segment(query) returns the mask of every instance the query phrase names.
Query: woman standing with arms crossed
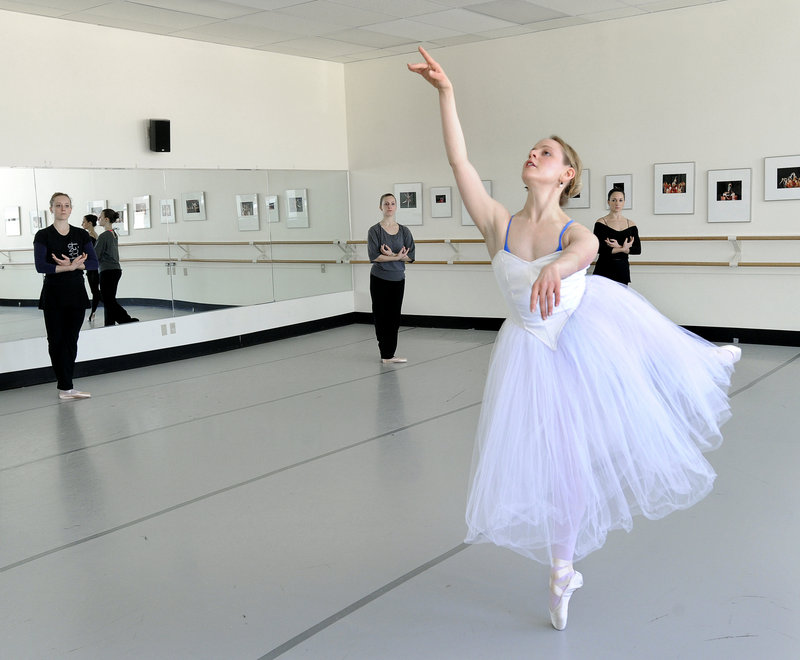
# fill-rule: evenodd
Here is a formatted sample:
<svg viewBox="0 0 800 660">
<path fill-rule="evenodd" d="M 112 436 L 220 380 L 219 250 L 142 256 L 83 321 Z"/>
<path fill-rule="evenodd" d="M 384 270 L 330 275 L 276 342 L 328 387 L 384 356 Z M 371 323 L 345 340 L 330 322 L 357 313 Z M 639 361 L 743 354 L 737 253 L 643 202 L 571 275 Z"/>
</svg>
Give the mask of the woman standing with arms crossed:
<svg viewBox="0 0 800 660">
<path fill-rule="evenodd" d="M 596 262 L 593 274 L 603 276 L 625 285 L 630 283 L 630 268 L 628 254 L 641 255 L 641 244 L 636 225 L 621 214 L 625 201 L 625 196 L 623 191 L 613 188 L 608 194 L 609 213 L 596 221 L 594 228 L 594 234 L 599 240 L 599 255 Z"/>
<path fill-rule="evenodd" d="M 39 303 L 39 307 L 43 312 L 47 332 L 48 348 L 52 367 L 56 376 L 59 399 L 66 400 L 89 398 L 89 393 L 73 389 L 73 375 L 77 352 L 78 337 L 89 301 L 83 279 L 83 270 L 96 271 L 98 264 L 89 234 L 83 229 L 71 226 L 68 221 L 72 211 L 72 202 L 68 194 L 57 192 L 50 198 L 50 210 L 54 218 L 54 224 L 38 231 L 34 238 L 34 259 L 37 272 L 44 274 L 44 281 Z"/>
<path fill-rule="evenodd" d="M 515 215 L 489 196 L 468 157 L 451 84 L 441 66 L 420 47 L 425 62 L 408 66 L 438 90 L 444 144 L 464 204 L 486 241 L 497 282 L 510 310 L 500 331 L 491 357 L 478 428 L 466 517 L 469 543 L 492 542 L 550 566 L 549 610 L 552 626 L 561 631 L 566 627 L 570 597 L 584 582 L 572 563 L 602 546 L 610 529 L 630 530 L 635 513 L 656 519 L 700 501 L 711 489 L 716 474 L 701 453 L 722 443 L 719 427 L 730 415 L 726 392 L 739 350 L 736 346 L 719 348 L 671 323 L 636 293 L 600 277 L 586 276 L 586 270 L 597 252 L 597 239 L 584 227 L 570 220 L 561 207 L 580 190 L 581 161 L 575 151 L 558 136 L 540 140 L 520 160 L 528 199 Z M 607 361 L 607 354 L 626 355 L 625 360 Z M 636 405 L 627 405 L 632 387 L 636 394 Z"/>
<path fill-rule="evenodd" d="M 105 209 L 100 214 L 99 223 L 105 231 L 99 236 L 95 247 L 99 264 L 100 290 L 104 307 L 104 325 L 106 326 L 139 321 L 135 318 L 132 318 L 116 299 L 117 288 L 122 275 L 122 269 L 119 261 L 118 240 L 117 234 L 113 229 L 113 224 L 119 220 L 119 213 L 111 209 Z"/>
<path fill-rule="evenodd" d="M 92 295 L 90 315 L 88 319 L 89 323 L 93 323 L 97 307 L 101 299 L 99 287 L 99 272 L 95 270 L 86 271 L 86 275 Z M 95 230 L 97 222 L 97 217 L 93 214 L 88 214 L 83 217 L 82 226 L 89 234 L 93 245 L 96 245 L 98 236 Z"/>
<path fill-rule="evenodd" d="M 383 219 L 368 230 L 368 255 L 372 265 L 370 276 L 370 290 L 376 335 L 382 363 L 387 364 L 408 362 L 405 358 L 395 356 L 397 344 L 405 282 L 405 264 L 415 261 L 415 244 L 410 230 L 396 221 L 397 200 L 392 193 L 386 193 L 380 197 L 379 207 L 383 215 Z"/>
</svg>

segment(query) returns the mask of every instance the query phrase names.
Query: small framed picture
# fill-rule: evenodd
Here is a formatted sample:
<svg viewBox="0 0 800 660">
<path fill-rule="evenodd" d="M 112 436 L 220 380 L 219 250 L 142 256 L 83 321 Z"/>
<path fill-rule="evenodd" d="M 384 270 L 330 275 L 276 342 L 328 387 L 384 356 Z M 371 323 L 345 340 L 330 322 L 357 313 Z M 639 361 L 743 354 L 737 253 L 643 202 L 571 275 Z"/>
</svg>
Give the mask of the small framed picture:
<svg viewBox="0 0 800 660">
<path fill-rule="evenodd" d="M 451 187 L 433 187 L 430 189 L 431 209 L 431 217 L 437 218 L 452 217 L 451 191 Z"/>
<path fill-rule="evenodd" d="M 422 183 L 394 184 L 394 195 L 397 201 L 397 207 L 396 218 L 398 223 L 406 225 L 422 225 Z"/>
<path fill-rule="evenodd" d="M 462 226 L 475 226 L 475 224 L 462 200 L 462 204 L 461 223 Z M 492 196 L 492 180 L 482 180 L 481 182 L 490 197 Z"/>
<path fill-rule="evenodd" d="M 30 219 L 31 233 L 34 234 L 40 230 L 46 227 L 46 218 L 43 211 L 30 211 Z"/>
<path fill-rule="evenodd" d="M 133 197 L 134 221 L 133 225 L 134 229 L 138 229 L 151 228 L 150 207 L 150 195 L 143 195 L 145 196 Z"/>
<path fill-rule="evenodd" d="M 607 199 L 608 193 L 612 190 L 619 190 L 625 195 L 625 203 L 622 209 L 631 209 L 633 206 L 633 199 L 632 174 L 622 174 L 620 175 L 607 175 L 605 178 L 605 188 L 604 195 Z M 608 205 L 606 201 L 606 209 Z"/>
<path fill-rule="evenodd" d="M 287 228 L 305 228 L 309 227 L 309 221 L 307 195 L 307 189 L 286 190 L 287 210 L 287 220 L 286 224 Z"/>
<path fill-rule="evenodd" d="M 104 209 L 109 208 L 106 200 L 95 200 L 87 203 L 87 214 L 93 214 L 99 218 L 101 213 Z"/>
<path fill-rule="evenodd" d="M 176 222 L 175 211 L 175 199 L 163 199 L 159 201 L 160 217 L 160 222 L 163 224 L 171 224 Z"/>
<path fill-rule="evenodd" d="M 257 231 L 259 228 L 259 219 L 258 198 L 257 194 L 236 195 L 236 205 L 239 231 Z"/>
<path fill-rule="evenodd" d="M 5 207 L 4 212 L 5 226 L 6 236 L 20 236 L 21 234 L 20 207 Z"/>
<path fill-rule="evenodd" d="M 117 223 L 114 223 L 114 231 L 120 236 L 129 236 L 129 225 L 128 204 L 123 202 L 109 202 L 108 208 L 116 211 L 119 215 L 119 219 Z"/>
<path fill-rule="evenodd" d="M 764 191 L 764 201 L 800 199 L 800 155 L 793 156 L 771 157 L 764 158 L 764 172 L 765 176 Z"/>
<path fill-rule="evenodd" d="M 267 222 L 272 223 L 276 223 L 280 221 L 279 212 L 279 200 L 277 195 L 270 195 L 265 197 L 265 203 L 267 215 Z"/>
<path fill-rule="evenodd" d="M 186 221 L 206 221 L 206 215 L 204 193 L 202 192 L 182 193 L 182 207 L 183 219 Z"/>
<path fill-rule="evenodd" d="M 576 195 L 570 198 L 567 202 L 565 208 L 590 208 L 590 169 L 583 169 L 581 177 L 582 186 L 580 192 Z"/>
<path fill-rule="evenodd" d="M 718 170 L 708 170 L 708 222 L 751 222 L 751 169 Z"/>
<path fill-rule="evenodd" d="M 682 163 L 655 163 L 654 168 L 654 214 L 694 214 L 695 185 L 695 162 L 684 162 Z"/>
</svg>

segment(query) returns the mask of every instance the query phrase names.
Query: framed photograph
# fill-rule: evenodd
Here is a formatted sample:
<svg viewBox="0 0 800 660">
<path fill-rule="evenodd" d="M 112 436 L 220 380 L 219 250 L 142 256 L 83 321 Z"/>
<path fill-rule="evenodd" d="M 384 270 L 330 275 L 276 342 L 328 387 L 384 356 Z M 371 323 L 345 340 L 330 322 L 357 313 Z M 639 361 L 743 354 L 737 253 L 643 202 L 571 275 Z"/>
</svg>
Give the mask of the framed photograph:
<svg viewBox="0 0 800 660">
<path fill-rule="evenodd" d="M 307 196 L 307 189 L 286 190 L 287 210 L 287 228 L 302 228 L 309 227 L 309 222 Z"/>
<path fill-rule="evenodd" d="M 20 207 L 5 207 L 4 211 L 5 227 L 6 236 L 20 236 L 21 234 Z"/>
<path fill-rule="evenodd" d="M 245 195 L 236 195 L 236 203 L 239 231 L 257 231 L 259 228 L 259 219 L 258 198 L 257 194 L 249 194 Z"/>
<path fill-rule="evenodd" d="M 751 222 L 751 169 L 718 170 L 708 170 L 708 222 Z"/>
<path fill-rule="evenodd" d="M 206 221 L 206 215 L 204 193 L 202 192 L 182 193 L 182 210 L 184 221 Z"/>
<path fill-rule="evenodd" d="M 87 214 L 93 214 L 99 218 L 100 214 L 104 209 L 109 208 L 106 200 L 95 200 L 87 203 Z"/>
<path fill-rule="evenodd" d="M 163 199 L 159 201 L 160 217 L 160 222 L 163 224 L 171 224 L 176 222 L 175 209 L 175 200 L 174 199 Z"/>
<path fill-rule="evenodd" d="M 475 224 L 462 201 L 461 226 L 475 226 Z M 492 196 L 492 180 L 481 180 L 482 184 L 489 195 Z"/>
<path fill-rule="evenodd" d="M 271 196 L 266 196 L 265 201 L 267 216 L 267 221 L 270 223 L 276 223 L 280 221 L 279 212 L 279 201 L 277 195 L 273 195 Z"/>
<path fill-rule="evenodd" d="M 125 236 L 129 235 L 129 226 L 128 203 L 120 203 L 110 202 L 108 207 L 116 211 L 119 215 L 119 221 L 114 224 L 114 229 L 119 236 Z"/>
<path fill-rule="evenodd" d="M 47 226 L 46 222 L 46 218 L 43 211 L 30 211 L 30 219 L 31 233 L 34 234 L 41 229 L 45 228 Z"/>
<path fill-rule="evenodd" d="M 590 169 L 583 169 L 581 178 L 582 186 L 580 193 L 570 198 L 564 208 L 590 208 Z"/>
<path fill-rule="evenodd" d="M 133 229 L 140 229 L 151 228 L 150 205 L 150 196 L 148 195 L 133 197 L 134 218 Z"/>
<path fill-rule="evenodd" d="M 452 212 L 451 187 L 433 187 L 430 189 L 431 209 L 431 216 L 435 218 L 452 217 Z"/>
<path fill-rule="evenodd" d="M 397 205 L 396 218 L 398 223 L 406 225 L 422 225 L 422 183 L 394 184 L 394 195 L 397 201 Z"/>
<path fill-rule="evenodd" d="M 633 206 L 633 199 L 632 174 L 622 174 L 620 175 L 607 175 L 605 178 L 605 186 L 604 197 L 608 198 L 609 191 L 614 190 L 618 190 L 622 191 L 625 197 L 625 203 L 622 209 L 631 209 Z M 608 208 L 607 200 L 605 208 Z"/>
<path fill-rule="evenodd" d="M 765 176 L 764 191 L 764 201 L 800 199 L 800 155 L 794 156 L 770 157 L 764 158 L 764 172 Z"/>
<path fill-rule="evenodd" d="M 695 162 L 684 162 L 682 163 L 655 163 L 654 168 L 654 214 L 694 214 L 695 185 Z"/>
</svg>

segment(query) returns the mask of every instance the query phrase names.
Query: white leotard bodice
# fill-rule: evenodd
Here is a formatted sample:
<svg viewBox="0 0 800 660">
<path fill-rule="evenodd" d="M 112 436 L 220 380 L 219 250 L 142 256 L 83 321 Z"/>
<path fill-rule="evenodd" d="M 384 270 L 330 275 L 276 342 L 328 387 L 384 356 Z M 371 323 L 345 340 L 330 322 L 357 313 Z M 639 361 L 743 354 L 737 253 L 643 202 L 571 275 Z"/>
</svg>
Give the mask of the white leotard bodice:
<svg viewBox="0 0 800 660">
<path fill-rule="evenodd" d="M 561 281 L 560 302 L 548 320 L 542 320 L 538 305 L 532 313 L 530 307 L 531 288 L 542 268 L 556 260 L 562 254 L 558 252 L 551 253 L 533 261 L 526 261 L 505 250 L 499 250 L 492 260 L 493 270 L 500 289 L 509 308 L 509 319 L 539 339 L 552 349 L 556 349 L 558 337 L 572 314 L 577 308 L 583 296 L 586 285 L 586 269 L 580 270 Z"/>
</svg>

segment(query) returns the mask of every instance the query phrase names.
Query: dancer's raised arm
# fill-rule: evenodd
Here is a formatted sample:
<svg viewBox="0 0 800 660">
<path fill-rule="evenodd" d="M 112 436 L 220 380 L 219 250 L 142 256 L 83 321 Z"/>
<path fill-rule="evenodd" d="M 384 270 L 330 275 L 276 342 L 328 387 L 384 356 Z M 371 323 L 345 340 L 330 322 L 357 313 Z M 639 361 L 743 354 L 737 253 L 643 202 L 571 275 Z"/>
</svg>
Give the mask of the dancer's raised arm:
<svg viewBox="0 0 800 660">
<path fill-rule="evenodd" d="M 488 195 L 474 166 L 469 162 L 463 133 L 457 112 L 452 84 L 442 68 L 421 46 L 419 50 L 425 62 L 408 65 L 409 70 L 420 75 L 439 91 L 439 95 L 443 134 L 447 156 L 455 177 L 462 200 L 476 225 L 487 240 L 487 246 L 492 254 L 495 250 L 494 241 L 496 222 L 499 218 L 504 224 L 508 219 L 509 213 L 503 206 Z"/>
</svg>

